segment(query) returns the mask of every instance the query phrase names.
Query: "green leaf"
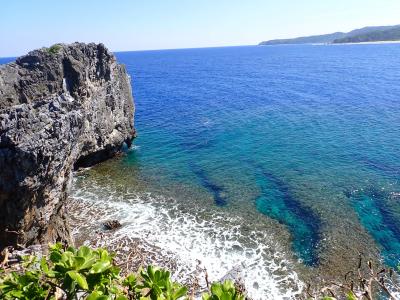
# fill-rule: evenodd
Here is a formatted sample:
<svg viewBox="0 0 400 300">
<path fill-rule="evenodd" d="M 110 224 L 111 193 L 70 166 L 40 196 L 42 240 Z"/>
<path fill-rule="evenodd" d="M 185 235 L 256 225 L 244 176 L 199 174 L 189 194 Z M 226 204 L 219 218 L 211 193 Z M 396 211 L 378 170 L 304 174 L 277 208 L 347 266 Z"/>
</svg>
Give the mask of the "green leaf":
<svg viewBox="0 0 400 300">
<path fill-rule="evenodd" d="M 211 300 L 212 298 L 208 293 L 204 293 L 203 295 L 202 293 L 202 300 Z"/>
<path fill-rule="evenodd" d="M 52 251 L 57 250 L 57 251 L 61 251 L 63 247 L 61 243 L 59 241 L 58 243 L 51 245 L 49 245 L 49 249 Z"/>
<path fill-rule="evenodd" d="M 184 296 L 186 295 L 188 290 L 187 287 L 180 287 L 182 288 L 178 289 L 179 290 L 175 292 L 173 296 L 174 296 L 174 299 L 179 299 L 179 298 Z"/>
<path fill-rule="evenodd" d="M 347 300 L 357 300 L 357 299 L 353 292 L 349 292 L 347 295 Z"/>
<path fill-rule="evenodd" d="M 135 275 L 133 274 L 129 274 L 125 279 L 123 283 L 124 286 L 128 286 L 129 288 L 133 289 L 135 288 L 137 283 L 137 279 Z"/>
<path fill-rule="evenodd" d="M 93 257 L 87 260 L 81 265 L 79 266 L 78 270 L 81 270 L 90 269 L 96 261 L 96 258 Z"/>
<path fill-rule="evenodd" d="M 70 246 L 66 249 L 65 253 L 66 252 L 69 252 L 73 254 L 76 254 L 77 251 L 74 247 Z"/>
<path fill-rule="evenodd" d="M 78 251 L 77 253 L 77 257 L 78 256 L 82 257 L 87 258 L 91 257 L 92 253 L 92 251 L 89 247 L 85 246 L 81 246 Z"/>
<path fill-rule="evenodd" d="M 74 254 L 71 252 L 67 251 L 63 253 L 62 252 L 62 256 L 61 260 L 68 268 L 72 268 L 74 263 Z"/>
<path fill-rule="evenodd" d="M 73 257 L 72 261 L 72 265 L 74 269 L 79 270 L 84 263 L 85 263 L 85 258 L 77 256 Z"/>
<path fill-rule="evenodd" d="M 86 290 L 88 289 L 88 285 L 85 277 L 81 274 L 75 271 L 68 271 L 67 273 L 69 277 L 79 285 L 82 289 Z"/>
<path fill-rule="evenodd" d="M 121 269 L 119 267 L 112 265 L 111 269 L 110 267 L 110 271 L 114 276 L 118 276 L 120 273 Z"/>
<path fill-rule="evenodd" d="M 219 297 L 221 297 L 223 293 L 222 287 L 220 283 L 213 283 L 211 287 L 211 291 L 213 295 L 214 294 Z"/>
<path fill-rule="evenodd" d="M 228 280 L 227 280 L 223 283 L 222 287 L 224 291 L 233 291 L 235 290 L 234 283 L 232 281 Z"/>
<path fill-rule="evenodd" d="M 57 262 L 61 261 L 62 257 L 62 254 L 61 253 L 56 251 L 52 251 L 50 254 L 50 259 L 53 263 L 57 263 Z"/>
<path fill-rule="evenodd" d="M 45 257 L 41 257 L 43 258 L 40 261 L 40 266 L 42 271 L 47 274 L 49 272 L 49 268 L 46 260 Z"/>
<path fill-rule="evenodd" d="M 111 259 L 111 258 L 107 250 L 103 249 L 99 248 L 101 249 L 98 249 L 98 254 L 100 258 L 100 260 L 104 261 L 108 260 L 109 262 Z"/>
<path fill-rule="evenodd" d="M 101 273 L 105 271 L 111 267 L 111 263 L 108 261 L 100 261 L 96 263 L 91 267 L 90 272 L 92 274 L 96 274 Z"/>
<path fill-rule="evenodd" d="M 147 271 L 148 274 L 150 279 L 153 279 L 155 274 L 155 270 L 153 266 L 148 266 Z"/>
<path fill-rule="evenodd" d="M 102 294 L 102 293 L 98 291 L 94 291 L 85 299 L 88 300 L 107 300 L 111 299 L 110 297 Z"/>
<path fill-rule="evenodd" d="M 23 298 L 23 291 L 17 290 L 13 291 L 12 290 L 10 294 L 13 298 L 14 297 L 17 299 Z"/>
</svg>

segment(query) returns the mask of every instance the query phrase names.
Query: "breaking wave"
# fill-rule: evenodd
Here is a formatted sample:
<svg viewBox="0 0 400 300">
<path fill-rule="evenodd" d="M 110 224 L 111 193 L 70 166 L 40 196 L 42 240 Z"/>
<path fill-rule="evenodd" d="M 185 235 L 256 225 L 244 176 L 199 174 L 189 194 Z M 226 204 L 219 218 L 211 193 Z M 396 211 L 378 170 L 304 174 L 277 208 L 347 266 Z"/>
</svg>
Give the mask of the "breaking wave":
<svg viewBox="0 0 400 300">
<path fill-rule="evenodd" d="M 156 254 L 151 256 L 151 262 L 165 267 L 167 261 L 174 261 L 174 278 L 183 282 L 191 281 L 189 277 L 198 274 L 199 266 L 207 271 L 208 280 L 215 281 L 231 277 L 240 277 L 245 285 L 249 295 L 252 299 L 290 299 L 301 292 L 303 285 L 295 271 L 291 269 L 292 263 L 285 258 L 285 254 L 268 234 L 253 230 L 245 226 L 246 220 L 238 216 L 228 216 L 218 211 L 209 211 L 199 208 L 194 209 L 184 206 L 173 199 L 168 199 L 147 193 L 139 194 L 133 191 L 126 190 L 122 193 L 109 186 L 102 186 L 78 184 L 75 182 L 71 198 L 70 209 L 74 222 L 74 235 L 84 237 L 83 243 L 87 244 L 94 241 L 97 246 L 110 246 L 115 245 L 126 239 L 138 240 L 142 247 L 148 247 L 150 252 L 154 254 L 154 249 L 158 249 Z M 102 222 L 115 218 L 120 221 L 123 226 L 105 239 L 98 238 L 94 232 L 99 232 Z M 205 280 L 200 278 L 200 285 L 205 285 Z"/>
</svg>

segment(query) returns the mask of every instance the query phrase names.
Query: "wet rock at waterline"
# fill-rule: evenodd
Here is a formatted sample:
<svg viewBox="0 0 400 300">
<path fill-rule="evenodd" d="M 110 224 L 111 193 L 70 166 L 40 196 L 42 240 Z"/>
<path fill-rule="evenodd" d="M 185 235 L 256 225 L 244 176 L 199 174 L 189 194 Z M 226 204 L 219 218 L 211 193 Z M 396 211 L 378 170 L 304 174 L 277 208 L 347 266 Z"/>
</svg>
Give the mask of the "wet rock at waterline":
<svg viewBox="0 0 400 300">
<path fill-rule="evenodd" d="M 120 222 L 117 220 L 110 220 L 103 223 L 103 225 L 104 229 L 109 230 L 113 230 L 121 227 L 122 226 Z"/>
</svg>

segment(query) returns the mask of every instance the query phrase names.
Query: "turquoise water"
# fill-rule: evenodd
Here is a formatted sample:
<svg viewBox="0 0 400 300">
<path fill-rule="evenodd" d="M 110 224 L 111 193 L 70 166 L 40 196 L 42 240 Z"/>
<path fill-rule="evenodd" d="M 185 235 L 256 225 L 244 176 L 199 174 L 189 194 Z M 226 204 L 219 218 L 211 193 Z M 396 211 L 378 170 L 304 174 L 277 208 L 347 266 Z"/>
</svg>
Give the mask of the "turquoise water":
<svg viewBox="0 0 400 300">
<path fill-rule="evenodd" d="M 104 243 L 115 243 L 128 237 L 141 240 L 146 247 L 161 249 L 162 257 L 175 258 L 178 266 L 174 274 L 188 274 L 197 268 L 197 260 L 201 260 L 207 268 L 211 279 L 216 281 L 238 265 L 244 270 L 245 283 L 253 299 L 289 299 L 301 290 L 309 280 L 308 273 L 339 278 L 355 265 L 359 252 L 394 266 L 400 258 L 400 44 L 374 45 L 238 47 L 132 52 L 116 53 L 118 60 L 126 65 L 131 76 L 136 106 L 135 123 L 138 133 L 134 146 L 125 157 L 101 164 L 86 174 L 75 178 L 72 196 L 78 209 L 70 210 L 76 221 L 75 236 L 83 235 L 97 242 L 101 239 L 94 235 L 103 220 L 114 218 L 121 220 L 123 228 Z M 1 64 L 12 59 L 1 59 Z"/>
<path fill-rule="evenodd" d="M 314 266 L 319 264 L 321 253 L 332 246 L 323 243 L 322 238 L 334 234 L 337 241 L 345 241 L 347 237 L 337 230 L 343 222 L 343 230 L 361 227 L 375 242 L 389 265 L 397 264 L 400 257 L 400 187 L 398 182 L 400 173 L 400 63 L 400 45 L 391 45 L 295 46 L 215 48 L 116 53 L 118 60 L 126 65 L 132 77 L 136 107 L 136 125 L 139 135 L 135 142 L 137 149 L 129 154 L 124 163 L 162 180 L 200 187 L 213 198 L 216 209 L 248 209 L 254 207 L 256 211 L 283 224 L 291 234 L 293 251 L 305 264 Z"/>
</svg>

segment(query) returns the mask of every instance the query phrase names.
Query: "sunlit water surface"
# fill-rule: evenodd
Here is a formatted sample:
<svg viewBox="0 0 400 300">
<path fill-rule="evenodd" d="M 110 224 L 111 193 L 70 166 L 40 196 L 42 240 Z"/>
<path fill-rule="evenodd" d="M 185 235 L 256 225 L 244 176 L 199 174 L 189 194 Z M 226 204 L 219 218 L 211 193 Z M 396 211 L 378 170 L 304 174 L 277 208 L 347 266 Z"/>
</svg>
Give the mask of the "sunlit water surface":
<svg viewBox="0 0 400 300">
<path fill-rule="evenodd" d="M 157 247 L 177 261 L 176 276 L 192 273 L 199 261 L 208 269 L 212 280 L 218 280 L 231 270 L 240 269 L 250 294 L 257 299 L 273 299 L 288 298 L 300 291 L 312 276 L 338 276 L 354 264 L 358 251 L 392 266 L 398 263 L 400 256 L 400 44 L 384 45 L 239 47 L 116 53 L 118 60 L 126 65 L 132 81 L 136 107 L 135 126 L 139 132 L 133 148 L 122 158 L 104 163 L 75 178 L 72 199 L 81 205 L 78 213 L 86 223 L 74 228 L 77 235 L 95 230 L 103 220 L 114 218 L 121 220 L 124 226 L 115 233 L 115 241 L 131 236 Z"/>
</svg>

